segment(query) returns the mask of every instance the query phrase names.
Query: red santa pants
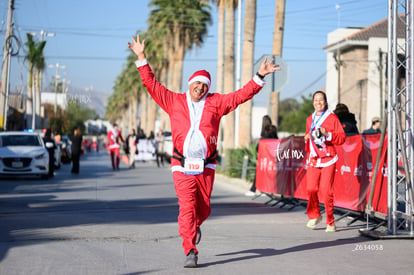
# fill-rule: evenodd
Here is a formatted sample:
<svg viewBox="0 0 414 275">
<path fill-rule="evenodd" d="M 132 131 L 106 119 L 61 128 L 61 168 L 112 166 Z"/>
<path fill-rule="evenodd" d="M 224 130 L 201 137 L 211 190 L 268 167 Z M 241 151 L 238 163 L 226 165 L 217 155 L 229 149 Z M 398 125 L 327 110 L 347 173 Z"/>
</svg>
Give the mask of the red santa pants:
<svg viewBox="0 0 414 275">
<path fill-rule="evenodd" d="M 307 208 L 307 214 L 309 219 L 313 219 L 317 218 L 321 216 L 319 204 L 318 192 L 322 197 L 325 203 L 326 221 L 327 225 L 332 225 L 334 222 L 334 183 L 335 171 L 336 165 L 334 164 L 327 167 L 316 167 L 308 166 L 306 174 L 307 186 L 307 190 L 309 197 Z"/>
<path fill-rule="evenodd" d="M 113 168 L 117 168 L 119 167 L 120 159 L 120 148 L 110 148 L 111 163 Z"/>
<path fill-rule="evenodd" d="M 173 172 L 173 179 L 176 192 L 178 198 L 179 210 L 178 223 L 179 229 L 179 233 L 183 240 L 183 246 L 185 255 L 187 255 L 192 248 L 198 254 L 195 243 L 196 239 L 196 228 L 201 226 L 201 225 L 211 213 L 210 201 L 215 175 L 215 170 L 207 168 L 205 168 L 203 174 L 197 175 L 186 175 L 183 173 L 177 171 Z"/>
</svg>

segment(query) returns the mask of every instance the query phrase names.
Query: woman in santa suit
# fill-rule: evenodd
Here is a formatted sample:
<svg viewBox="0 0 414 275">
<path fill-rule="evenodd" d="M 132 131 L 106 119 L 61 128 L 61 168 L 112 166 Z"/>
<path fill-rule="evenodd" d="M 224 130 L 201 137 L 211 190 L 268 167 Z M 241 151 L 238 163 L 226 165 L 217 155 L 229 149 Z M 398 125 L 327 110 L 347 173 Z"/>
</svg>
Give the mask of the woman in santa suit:
<svg viewBox="0 0 414 275">
<path fill-rule="evenodd" d="M 135 63 L 139 71 L 142 81 L 148 92 L 157 103 L 170 117 L 174 151 L 174 155 L 171 161 L 174 185 L 178 199 L 179 209 L 178 223 L 179 227 L 179 233 L 183 240 L 183 246 L 186 257 L 183 267 L 197 267 L 198 253 L 196 246 L 200 239 L 201 235 L 200 227 L 210 214 L 210 199 L 215 175 L 217 151 L 217 140 L 220 121 L 223 116 L 236 109 L 238 105 L 243 103 L 250 99 L 261 90 L 264 84 L 264 76 L 278 70 L 278 66 L 264 60 L 261 65 L 256 76 L 242 88 L 233 93 L 222 94 L 209 92 L 211 81 L 210 74 L 204 70 L 196 71 L 188 80 L 189 90 L 184 93 L 177 93 L 169 90 L 157 81 L 147 62 L 144 51 L 145 47 L 145 39 L 141 42 L 138 34 L 136 40 L 132 39 L 134 43 L 128 43 L 131 50 L 137 55 L 138 59 Z"/>
<path fill-rule="evenodd" d="M 119 170 L 120 156 L 120 142 L 124 142 L 124 140 L 121 133 L 118 128 L 118 124 L 113 124 L 113 129 L 108 132 L 107 137 L 109 144 L 108 146 L 110 151 L 111 162 L 113 170 Z"/>
<path fill-rule="evenodd" d="M 328 106 L 326 94 L 322 91 L 318 91 L 313 94 L 313 104 L 315 111 L 307 119 L 306 123 L 305 146 L 307 153 L 307 170 L 306 174 L 307 190 L 309 197 L 307 208 L 307 213 L 309 220 L 306 227 L 313 229 L 321 222 L 322 218 L 320 211 L 318 193 L 320 190 L 325 202 L 326 222 L 326 232 L 336 232 L 334 216 L 334 184 L 336 165 L 338 158 L 334 145 L 340 145 L 344 143 L 345 139 L 345 134 L 342 126 L 337 116 L 328 110 Z"/>
</svg>

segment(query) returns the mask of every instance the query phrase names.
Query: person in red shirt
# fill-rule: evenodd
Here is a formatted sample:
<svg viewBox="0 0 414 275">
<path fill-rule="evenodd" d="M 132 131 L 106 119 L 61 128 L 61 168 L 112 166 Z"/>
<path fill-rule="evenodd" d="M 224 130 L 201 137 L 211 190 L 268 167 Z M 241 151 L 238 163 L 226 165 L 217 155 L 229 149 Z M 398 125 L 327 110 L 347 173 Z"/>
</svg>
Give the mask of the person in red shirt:
<svg viewBox="0 0 414 275">
<path fill-rule="evenodd" d="M 142 81 L 148 92 L 162 109 L 168 113 L 171 123 L 171 130 L 174 148 L 174 155 L 171 160 L 171 165 L 173 173 L 173 179 L 179 205 L 179 214 L 178 219 L 179 233 L 183 240 L 183 246 L 186 257 L 183 267 L 197 267 L 198 251 L 196 247 L 201 237 L 200 227 L 210 214 L 210 200 L 215 176 L 218 134 L 220 121 L 222 117 L 237 108 L 237 106 L 249 100 L 262 89 L 264 82 L 264 76 L 278 70 L 278 65 L 272 64 L 273 60 L 269 62 L 265 59 L 260 66 L 258 72 L 244 87 L 233 93 L 222 94 L 209 92 L 211 81 L 210 74 L 205 70 L 196 71 L 188 80 L 189 90 L 184 93 L 177 93 L 169 90 L 157 81 L 146 59 L 145 52 L 145 39 L 141 42 L 138 34 L 136 40 L 132 39 L 134 43 L 128 43 L 129 48 L 137 55 L 138 59 L 135 63 L 139 71 Z"/>
<path fill-rule="evenodd" d="M 307 207 L 307 213 L 309 220 L 306 227 L 313 229 L 321 222 L 322 218 L 320 211 L 318 193 L 320 189 L 325 201 L 326 223 L 327 225 L 326 232 L 332 232 L 336 231 L 334 215 L 334 198 L 333 193 L 336 164 L 338 157 L 335 149 L 335 145 L 342 145 L 345 141 L 345 134 L 342 126 L 337 116 L 328 110 L 328 106 L 326 94 L 322 91 L 318 91 L 313 94 L 313 104 L 315 111 L 307 119 L 306 123 L 305 146 L 307 153 L 307 170 L 306 174 L 307 188 L 309 196 Z"/>
<path fill-rule="evenodd" d="M 118 128 L 118 124 L 113 124 L 113 129 L 109 131 L 107 135 L 108 147 L 110 152 L 111 162 L 113 170 L 119 170 L 120 156 L 120 145 L 121 141 L 123 144 L 124 140 L 121 133 Z"/>
</svg>

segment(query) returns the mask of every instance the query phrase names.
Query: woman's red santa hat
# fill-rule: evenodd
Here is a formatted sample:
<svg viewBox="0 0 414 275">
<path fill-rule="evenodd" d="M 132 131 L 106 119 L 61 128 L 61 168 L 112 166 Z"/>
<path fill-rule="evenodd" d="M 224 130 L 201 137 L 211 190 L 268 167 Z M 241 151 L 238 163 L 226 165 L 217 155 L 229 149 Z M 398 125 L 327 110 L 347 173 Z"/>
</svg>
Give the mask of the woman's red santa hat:
<svg viewBox="0 0 414 275">
<path fill-rule="evenodd" d="M 208 86 L 208 89 L 210 89 L 211 79 L 209 72 L 205 70 L 200 70 L 198 71 L 197 71 L 190 77 L 188 81 L 188 85 L 190 85 L 193 83 L 198 81 L 204 83 Z"/>
</svg>

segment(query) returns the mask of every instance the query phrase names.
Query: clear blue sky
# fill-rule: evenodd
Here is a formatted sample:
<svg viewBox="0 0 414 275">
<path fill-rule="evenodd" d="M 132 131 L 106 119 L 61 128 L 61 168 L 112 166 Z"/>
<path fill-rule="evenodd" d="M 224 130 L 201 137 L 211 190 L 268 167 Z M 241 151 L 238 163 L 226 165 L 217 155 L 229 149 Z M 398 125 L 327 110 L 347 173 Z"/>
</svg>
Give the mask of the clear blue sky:
<svg viewBox="0 0 414 275">
<path fill-rule="evenodd" d="M 70 86 L 81 88 L 92 87 L 97 90 L 111 93 L 116 78 L 120 73 L 129 52 L 127 43 L 137 30 L 145 30 L 149 10 L 147 6 L 149 0 L 15 0 L 14 19 L 16 35 L 25 43 L 27 31 L 38 33 L 42 30 L 55 33 L 56 37 L 46 37 L 47 43 L 44 53 L 48 64 L 61 64 L 66 66 L 66 70 L 61 70 L 61 78 L 65 72 L 66 77 L 70 82 Z M 326 45 L 327 34 L 339 27 L 360 26 L 368 26 L 387 17 L 387 0 L 321 0 L 317 1 L 301 0 L 286 0 L 285 29 L 283 51 L 283 58 L 289 66 L 289 83 L 281 90 L 281 98 L 293 97 L 299 98 L 325 86 L 326 54 L 321 48 Z M 213 23 L 209 28 L 209 36 L 202 47 L 194 50 L 187 55 L 184 66 L 184 76 L 185 80 L 195 70 L 202 68 L 210 71 L 213 79 L 212 87 L 215 89 L 217 45 L 217 8 L 212 5 Z M 258 0 L 255 58 L 271 53 L 275 6 L 276 0 Z M 24 85 L 27 72 L 27 64 L 23 62 L 23 58 L 13 58 L 11 87 Z M 8 0 L 0 0 L 1 45 L 4 44 L 4 34 L 7 17 L 7 8 Z M 55 73 L 55 69 L 49 68 L 45 72 L 45 83 L 50 82 Z M 25 50 L 21 50 L 20 55 L 25 56 Z M 184 81 L 183 89 L 188 89 Z M 340 10 L 335 9 L 338 3 Z"/>
</svg>

